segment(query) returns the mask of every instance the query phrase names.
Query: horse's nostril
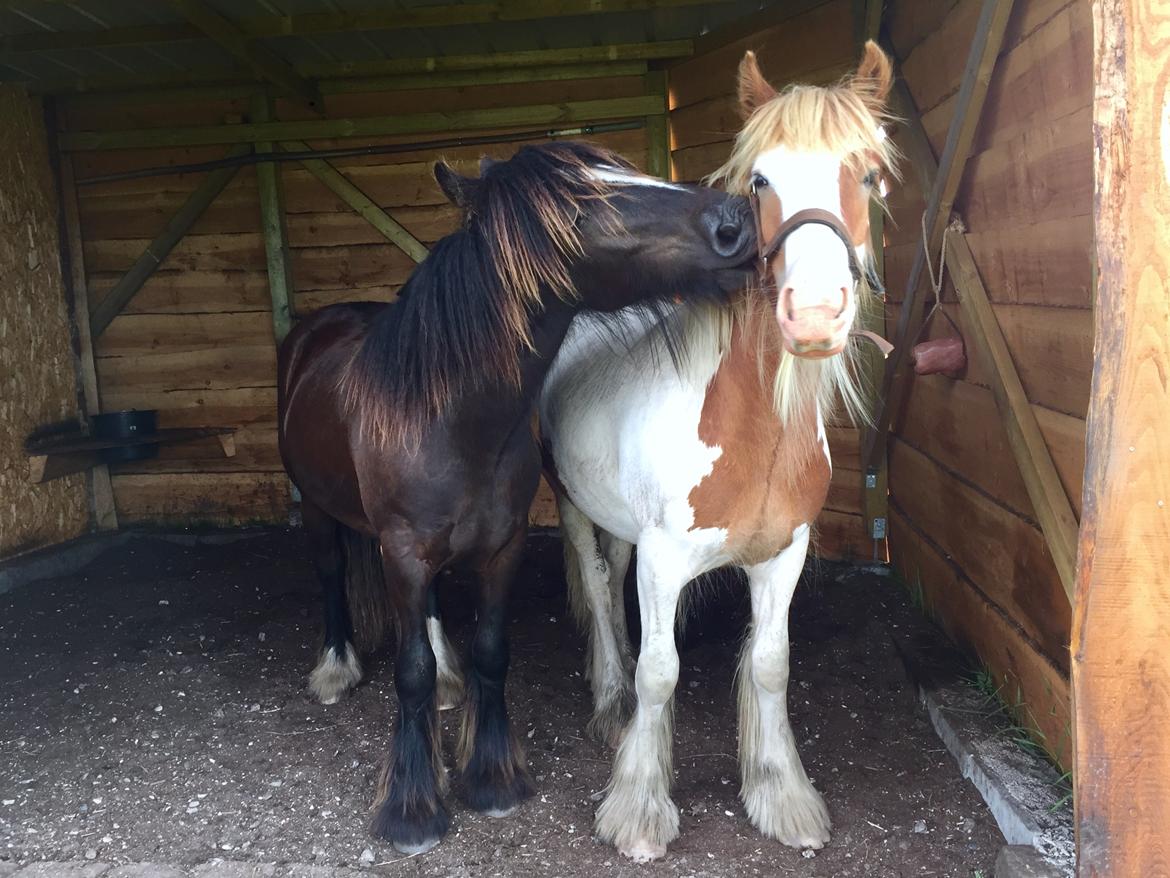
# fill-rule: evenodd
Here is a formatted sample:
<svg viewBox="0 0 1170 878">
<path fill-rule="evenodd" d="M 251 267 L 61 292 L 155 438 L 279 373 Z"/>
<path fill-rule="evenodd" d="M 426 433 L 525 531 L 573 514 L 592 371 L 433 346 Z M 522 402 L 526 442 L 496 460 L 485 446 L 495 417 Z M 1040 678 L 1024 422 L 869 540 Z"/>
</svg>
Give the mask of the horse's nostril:
<svg viewBox="0 0 1170 878">
<path fill-rule="evenodd" d="M 724 222 L 719 225 L 716 231 L 717 237 L 721 243 L 731 245 L 737 244 L 741 236 L 742 230 L 741 226 L 737 224 L 729 222 Z"/>
</svg>

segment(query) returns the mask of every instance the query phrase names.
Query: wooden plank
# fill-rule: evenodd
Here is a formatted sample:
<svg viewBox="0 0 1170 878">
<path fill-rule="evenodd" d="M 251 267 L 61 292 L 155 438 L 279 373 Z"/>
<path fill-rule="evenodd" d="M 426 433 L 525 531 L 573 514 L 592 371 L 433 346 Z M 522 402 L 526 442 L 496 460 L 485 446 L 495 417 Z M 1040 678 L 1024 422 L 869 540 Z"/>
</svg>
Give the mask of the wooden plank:
<svg viewBox="0 0 1170 878">
<path fill-rule="evenodd" d="M 661 98 L 663 112 L 646 116 L 646 127 L 648 143 L 647 173 L 658 178 L 672 180 L 671 157 L 671 131 L 670 118 L 666 112 L 668 91 L 666 70 L 649 72 L 644 78 L 646 94 Z"/>
<path fill-rule="evenodd" d="M 1170 23 L 1161 4 L 1140 0 L 1094 0 L 1094 139 L 1097 288 L 1096 355 L 1088 427 L 1088 448 L 1073 637 L 1077 784 L 1074 793 L 1079 850 L 1078 874 L 1084 878 L 1161 874 L 1170 860 L 1170 697 L 1170 652 L 1166 649 L 1170 611 L 1170 453 L 1166 431 L 1170 400 L 1170 293 L 1170 200 L 1166 187 L 1166 82 L 1170 67 Z"/>
<path fill-rule="evenodd" d="M 1078 523 L 1031 407 L 970 251 L 963 236 L 955 233 L 947 239 L 949 263 L 961 303 L 969 319 L 965 325 L 971 330 L 967 348 L 989 358 L 993 394 L 1006 428 L 1009 442 L 1066 593 L 1071 604 L 1075 585 L 1076 547 Z"/>
<path fill-rule="evenodd" d="M 73 151 L 197 145 L 221 143 L 254 143 L 278 140 L 366 137 L 386 135 L 454 131 L 472 128 L 505 128 L 515 126 L 554 126 L 614 119 L 634 118 L 664 112 L 663 100 L 658 95 L 573 102 L 556 105 L 536 105 L 484 110 L 470 110 L 350 119 L 330 119 L 316 120 L 98 132 L 75 132 L 62 136 L 62 148 Z"/>
<path fill-rule="evenodd" d="M 280 523 L 285 520 L 288 501 L 287 477 L 281 472 L 248 472 L 244 473 L 120 474 L 114 476 L 113 483 L 120 515 L 128 522 L 189 527 L 195 524 L 227 526 L 261 523 Z"/>
<path fill-rule="evenodd" d="M 1014 0 L 984 0 L 945 147 L 937 167 L 930 175 L 933 179 L 924 222 L 926 232 L 924 245 L 932 254 L 937 253 L 965 167 L 991 77 Z M 910 342 L 918 335 L 924 315 L 916 297 L 925 269 L 925 252 L 918 254 L 906 286 L 894 341 L 895 351 L 886 363 L 881 396 L 875 411 L 874 428 L 868 441 L 865 457 L 868 467 L 880 460 L 884 450 L 892 413 L 898 410 L 908 376 Z M 910 98 L 908 89 L 895 92 L 903 99 L 894 111 L 911 126 L 921 125 L 921 119 Z M 919 164 L 929 166 L 929 155 L 916 156 Z"/>
<path fill-rule="evenodd" d="M 273 334 L 278 347 L 293 326 L 293 278 L 288 240 L 281 164 L 273 162 L 261 162 L 256 167 L 259 195 L 261 229 L 264 239 L 271 304 Z M 270 95 L 262 93 L 253 97 L 251 121 L 262 124 L 270 123 L 273 118 L 273 101 Z M 273 152 L 276 144 L 261 140 L 255 147 L 258 152 Z"/>
<path fill-rule="evenodd" d="M 811 550 L 813 557 L 836 560 L 869 560 L 872 556 L 872 543 L 864 531 L 863 521 L 860 515 L 824 509 L 813 524 L 813 540 Z"/>
<path fill-rule="evenodd" d="M 388 240 L 400 248 L 417 263 L 425 260 L 428 249 L 404 227 L 396 221 L 330 163 L 324 160 L 308 159 L 299 162 L 322 183 L 364 218 Z M 286 141 L 281 144 L 282 149 L 291 152 L 306 152 L 310 147 L 302 141 Z"/>
<path fill-rule="evenodd" d="M 59 188 L 61 201 L 64 251 L 68 258 L 68 270 L 63 273 L 70 302 L 70 310 L 77 334 L 79 375 L 81 384 L 83 408 L 82 415 L 86 417 L 101 411 L 101 403 L 89 317 L 90 307 L 73 165 L 70 155 L 59 155 Z M 118 529 L 118 522 L 108 467 L 98 466 L 91 470 L 90 485 L 94 527 L 100 530 Z"/>
<path fill-rule="evenodd" d="M 102 358 L 96 363 L 103 394 L 114 393 L 120 396 L 129 391 L 141 395 L 192 391 L 227 390 L 242 388 L 274 387 L 276 382 L 275 354 L 271 342 L 263 344 L 224 345 L 217 349 L 173 352 L 169 351 L 121 357 Z"/>
<path fill-rule="evenodd" d="M 731 2 L 727 0 L 503 0 L 499 2 L 478 2 L 345 12 L 338 12 L 241 18 L 233 21 L 235 27 L 249 38 L 306 37 L 321 34 L 435 28 L 587 15 L 672 9 Z M 205 33 L 193 25 L 179 23 L 73 32 L 36 32 L 12 34 L 0 38 L 0 55 L 59 49 L 88 49 L 124 45 L 145 45 L 202 38 Z"/>
<path fill-rule="evenodd" d="M 1036 516 L 1010 446 L 990 388 L 937 375 L 916 377 L 907 395 L 905 415 L 899 423 L 898 438 L 950 471 L 959 474 L 976 488 L 1020 515 L 1034 521 Z M 1034 405 L 1033 411 L 1052 455 L 1064 488 L 1075 510 L 1079 511 L 1085 455 L 1085 421 Z"/>
<path fill-rule="evenodd" d="M 317 112 L 323 112 L 323 104 L 320 93 L 312 83 L 300 75 L 290 64 L 268 47 L 242 31 L 235 23 L 201 0 L 170 0 L 170 5 L 200 31 L 232 55 L 244 63 L 261 79 L 272 84 Z"/>
<path fill-rule="evenodd" d="M 1013 619 L 1057 666 L 1067 670 L 1071 609 L 1062 591 L 1056 585 L 1056 571 L 1041 531 L 1033 524 L 978 491 L 960 475 L 947 470 L 897 438 L 890 445 L 891 509 L 895 508 L 927 534 L 942 549 L 987 598 Z"/>
<path fill-rule="evenodd" d="M 909 586 L 922 594 L 926 606 L 956 641 L 976 654 L 981 661 L 992 670 L 1005 698 L 1024 726 L 1059 765 L 1069 767 L 1072 763 L 1071 707 L 1068 678 L 1038 650 L 1036 644 L 1000 608 L 988 601 L 984 595 L 944 553 L 930 541 L 929 537 L 896 509 L 891 509 L 891 554 L 900 576 Z"/>
<path fill-rule="evenodd" d="M 258 311 L 232 312 L 142 314 L 124 314 L 114 321 L 98 343 L 97 352 L 99 358 L 128 357 L 164 352 L 173 353 L 214 350 L 241 345 L 264 343 L 271 329 L 270 315 L 266 309 Z"/>
<path fill-rule="evenodd" d="M 99 305 L 90 313 L 90 330 L 93 337 L 98 337 L 131 298 L 140 290 L 143 284 L 165 259 L 171 250 L 186 233 L 206 207 L 212 202 L 237 172 L 237 168 L 229 167 L 210 172 L 199 187 L 192 193 L 184 204 Z M 250 151 L 250 147 L 238 146 L 229 151 L 229 155 L 243 155 Z"/>
<path fill-rule="evenodd" d="M 747 50 L 757 50 L 764 73 L 776 83 L 804 79 L 822 70 L 856 63 L 852 38 L 852 0 L 822 0 L 814 4 L 802 2 L 784 2 L 761 11 L 757 27 L 747 27 L 730 42 L 713 34 L 714 47 L 703 38 L 696 41 L 695 56 L 671 66 L 671 106 L 678 109 L 706 99 L 734 93 L 737 65 Z"/>
</svg>

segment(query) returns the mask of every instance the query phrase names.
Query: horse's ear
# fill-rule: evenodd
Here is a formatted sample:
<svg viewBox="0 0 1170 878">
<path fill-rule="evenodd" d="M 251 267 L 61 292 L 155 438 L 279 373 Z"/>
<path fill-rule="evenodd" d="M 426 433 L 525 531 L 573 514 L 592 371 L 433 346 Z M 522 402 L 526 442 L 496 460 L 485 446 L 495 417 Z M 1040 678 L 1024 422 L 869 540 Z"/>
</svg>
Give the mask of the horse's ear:
<svg viewBox="0 0 1170 878">
<path fill-rule="evenodd" d="M 479 184 L 479 180 L 463 176 L 459 174 L 443 161 L 437 161 L 433 167 L 433 174 L 438 184 L 445 195 L 452 203 L 461 208 L 468 208 L 473 200 L 475 192 Z"/>
<path fill-rule="evenodd" d="M 738 97 L 741 116 L 746 120 L 761 106 L 776 96 L 777 92 L 765 79 L 760 69 L 755 53 L 748 50 L 740 63 L 738 71 Z"/>
<path fill-rule="evenodd" d="M 480 158 L 479 165 L 479 171 L 482 178 L 492 167 L 498 163 L 497 160 L 485 155 Z"/>
<path fill-rule="evenodd" d="M 855 91 L 876 109 L 884 108 L 893 83 L 893 67 L 890 57 L 872 40 L 868 40 L 865 45 L 862 58 L 858 68 L 852 79 L 852 85 Z"/>
</svg>

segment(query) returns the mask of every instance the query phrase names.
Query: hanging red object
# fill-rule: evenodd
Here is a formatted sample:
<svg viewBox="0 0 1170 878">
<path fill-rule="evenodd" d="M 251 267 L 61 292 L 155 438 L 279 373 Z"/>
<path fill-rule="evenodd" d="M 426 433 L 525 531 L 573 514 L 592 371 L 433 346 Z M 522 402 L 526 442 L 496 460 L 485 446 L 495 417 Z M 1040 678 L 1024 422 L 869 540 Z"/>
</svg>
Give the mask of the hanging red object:
<svg viewBox="0 0 1170 878">
<path fill-rule="evenodd" d="M 915 373 L 919 375 L 944 374 L 950 377 L 959 377 L 967 367 L 967 361 L 963 339 L 953 336 L 940 339 L 926 341 L 915 345 L 911 353 L 911 359 L 914 364 Z"/>
</svg>

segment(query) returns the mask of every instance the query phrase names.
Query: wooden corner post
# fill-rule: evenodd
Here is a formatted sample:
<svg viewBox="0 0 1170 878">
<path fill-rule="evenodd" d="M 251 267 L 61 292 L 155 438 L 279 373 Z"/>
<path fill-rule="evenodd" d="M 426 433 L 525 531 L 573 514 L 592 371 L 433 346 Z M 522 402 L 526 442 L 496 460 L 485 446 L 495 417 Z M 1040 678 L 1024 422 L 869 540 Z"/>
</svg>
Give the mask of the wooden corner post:
<svg viewBox="0 0 1170 878">
<path fill-rule="evenodd" d="M 279 165 L 274 162 L 261 162 L 256 165 L 262 226 L 265 248 L 271 301 L 274 336 L 278 347 L 291 329 L 293 316 L 293 285 L 283 192 Z M 253 96 L 251 108 L 251 123 L 266 123 L 273 120 L 273 99 L 266 92 Z M 259 152 L 272 153 L 276 144 L 269 142 L 258 142 L 255 149 Z"/>
<path fill-rule="evenodd" d="M 646 117 L 647 143 L 647 171 L 650 175 L 672 181 L 671 142 L 669 124 L 669 104 L 667 90 L 667 74 L 665 70 L 647 72 L 644 78 L 647 96 L 661 99 L 661 107 L 660 111 Z"/>
<path fill-rule="evenodd" d="M 1170 535 L 1170 183 L 1170 45 L 1164 8 L 1147 0 L 1094 0 L 1094 138 L 1096 251 L 1098 262 L 1094 357 L 1072 647 L 1073 657 L 1076 820 L 1081 878 L 1161 875 L 1170 861 Z"/>
</svg>

